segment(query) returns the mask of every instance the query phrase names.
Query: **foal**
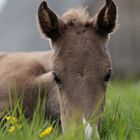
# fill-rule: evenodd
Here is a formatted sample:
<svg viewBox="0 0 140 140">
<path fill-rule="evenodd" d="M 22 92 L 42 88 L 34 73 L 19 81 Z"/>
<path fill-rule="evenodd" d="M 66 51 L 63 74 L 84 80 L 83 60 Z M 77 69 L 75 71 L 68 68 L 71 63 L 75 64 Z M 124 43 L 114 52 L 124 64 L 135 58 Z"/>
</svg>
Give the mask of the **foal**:
<svg viewBox="0 0 140 140">
<path fill-rule="evenodd" d="M 51 52 L 33 53 L 24 53 L 2 54 L 0 56 L 0 63 L 1 67 L 0 72 L 0 111 L 4 111 L 5 107 L 10 107 L 8 96 L 8 90 L 11 86 L 16 85 L 16 88 L 18 97 L 24 94 L 23 108 L 27 117 L 32 116 L 37 100 L 39 86 L 43 87 L 44 91 L 41 97 L 47 94 L 46 113 L 46 117 L 51 117 L 55 119 L 60 117 L 62 130 L 66 129 L 72 118 L 75 117 L 75 122 L 78 120 L 88 123 L 88 120 L 96 109 L 97 105 L 99 105 L 97 113 L 99 115 L 103 113 L 107 83 L 110 79 L 112 71 L 111 59 L 106 47 L 110 36 L 114 29 L 116 24 L 116 19 L 117 15 L 116 11 L 116 7 L 113 0 L 106 0 L 105 4 L 96 17 L 90 18 L 85 9 L 72 9 L 67 12 L 60 18 L 48 7 L 46 2 L 44 0 L 40 5 L 38 11 L 38 19 L 40 28 L 44 35 L 50 39 L 52 51 Z M 90 130 L 92 130 L 90 124 L 88 124 Z"/>
<path fill-rule="evenodd" d="M 51 46 L 53 48 L 53 52 L 51 57 L 53 76 L 54 74 L 54 79 L 57 85 L 57 93 L 60 105 L 60 110 L 62 127 L 63 131 L 67 125 L 74 114 L 78 114 L 78 119 L 82 120 L 83 116 L 86 121 L 91 116 L 98 104 L 100 104 L 98 114 L 103 113 L 104 107 L 105 96 L 107 85 L 107 83 L 110 79 L 112 71 L 111 61 L 110 56 L 106 48 L 110 35 L 113 31 L 115 27 L 116 23 L 116 17 L 117 15 L 116 10 L 116 6 L 112 0 L 106 0 L 106 3 L 96 16 L 96 18 L 90 18 L 88 14 L 85 9 L 72 9 L 65 13 L 62 18 L 57 17 L 55 13 L 48 7 L 45 1 L 41 4 L 39 8 L 38 15 L 39 23 L 41 30 L 46 37 L 50 38 Z"/>
</svg>

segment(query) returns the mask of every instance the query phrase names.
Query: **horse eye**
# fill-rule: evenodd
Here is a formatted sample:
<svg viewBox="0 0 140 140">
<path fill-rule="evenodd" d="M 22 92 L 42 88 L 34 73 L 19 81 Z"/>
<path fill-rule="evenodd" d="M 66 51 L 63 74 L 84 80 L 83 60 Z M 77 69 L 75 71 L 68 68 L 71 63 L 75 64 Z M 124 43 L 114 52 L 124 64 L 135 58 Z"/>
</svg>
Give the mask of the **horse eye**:
<svg viewBox="0 0 140 140">
<path fill-rule="evenodd" d="M 59 76 L 56 72 L 52 72 L 54 77 L 54 81 L 57 82 L 55 83 L 59 85 L 62 84 L 61 78 Z"/>
<path fill-rule="evenodd" d="M 110 79 L 112 75 L 112 70 L 111 68 L 105 76 L 104 79 L 105 82 L 109 82 Z"/>
</svg>

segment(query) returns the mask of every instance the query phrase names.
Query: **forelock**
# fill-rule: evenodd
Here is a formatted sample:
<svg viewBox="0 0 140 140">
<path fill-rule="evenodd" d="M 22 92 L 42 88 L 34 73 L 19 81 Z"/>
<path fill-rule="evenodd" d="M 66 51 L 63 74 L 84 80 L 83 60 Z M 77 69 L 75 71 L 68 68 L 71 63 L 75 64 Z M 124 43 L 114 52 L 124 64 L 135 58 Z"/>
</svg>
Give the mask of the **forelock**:
<svg viewBox="0 0 140 140">
<path fill-rule="evenodd" d="M 69 24 L 70 23 L 76 24 L 77 23 L 85 23 L 90 22 L 91 18 L 90 20 L 89 13 L 88 14 L 87 9 L 85 8 L 79 7 L 81 8 L 75 9 L 71 9 L 69 10 L 65 13 L 64 14 L 62 17 L 62 19 L 63 19 L 65 23 Z"/>
</svg>

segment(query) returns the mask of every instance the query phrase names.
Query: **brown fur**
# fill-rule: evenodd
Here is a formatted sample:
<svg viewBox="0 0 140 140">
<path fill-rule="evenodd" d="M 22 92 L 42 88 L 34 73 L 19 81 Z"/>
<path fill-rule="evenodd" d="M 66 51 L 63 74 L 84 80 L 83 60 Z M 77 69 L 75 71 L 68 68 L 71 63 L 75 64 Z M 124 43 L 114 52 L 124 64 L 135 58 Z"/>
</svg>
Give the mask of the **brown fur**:
<svg viewBox="0 0 140 140">
<path fill-rule="evenodd" d="M 47 116 L 52 116 L 54 117 L 59 115 L 59 105 L 57 102 L 56 97 L 52 97 L 55 95 L 55 85 L 52 79 L 52 74 L 48 72 L 52 71 L 51 70 L 50 65 L 50 58 L 51 52 L 45 52 L 47 53 L 41 52 L 43 53 L 21 53 L 1 54 L 0 57 L 0 63 L 1 67 L 0 72 L 0 111 L 4 111 L 4 110 L 9 108 L 10 107 L 9 96 L 9 92 L 11 92 L 13 98 L 14 94 L 12 90 L 16 91 L 18 95 L 18 97 L 20 97 L 24 94 L 23 108 L 26 113 L 24 114 L 28 117 L 31 117 L 36 106 L 37 99 L 40 86 L 43 85 L 43 87 L 47 90 L 43 93 L 45 97 L 45 93 L 48 98 L 48 100 L 46 108 Z M 49 103 L 53 101 L 53 104 Z M 52 112 L 51 109 L 55 109 Z M 57 108 L 56 106 L 57 103 Z"/>
<path fill-rule="evenodd" d="M 108 81 L 111 71 L 111 62 L 109 54 L 106 47 L 107 43 L 109 39 L 109 34 L 114 30 L 116 22 L 116 6 L 112 0 L 106 0 L 106 4 L 99 12 L 96 18 L 90 18 L 86 10 L 82 8 L 76 9 L 72 9 L 67 12 L 60 18 L 55 19 L 58 23 L 56 32 L 55 32 L 58 36 L 55 38 L 49 35 L 50 30 L 49 32 L 44 32 L 49 25 L 47 25 L 48 21 L 51 22 L 51 15 L 46 17 L 46 13 L 49 14 L 50 9 L 47 5 L 45 1 L 40 5 L 39 9 L 39 13 L 42 13 L 39 16 L 39 22 L 41 29 L 45 35 L 51 39 L 51 46 L 54 51 L 52 58 L 52 68 L 57 86 L 60 105 L 60 110 L 62 126 L 63 130 L 67 125 L 73 115 L 78 113 L 80 118 L 84 115 L 87 119 L 92 114 L 100 100 L 102 100 L 98 113 L 102 113 L 103 112 L 105 96 L 106 88 L 106 80 Z M 44 23 L 46 23 L 46 27 L 43 27 Z M 53 18 L 55 13 L 53 13 Z"/>
<path fill-rule="evenodd" d="M 48 7 L 46 2 L 44 0 L 39 7 L 38 14 L 38 19 L 41 30 L 45 36 L 51 39 L 51 47 L 53 48 L 53 52 L 35 53 L 21 53 L 1 55 L 0 58 L 0 63 L 1 67 L 0 72 L 0 110 L 2 111 L 5 107 L 5 106 L 9 107 L 8 98 L 8 89 L 7 91 L 9 85 L 15 84 L 18 92 L 19 98 L 24 89 L 24 106 L 23 106 L 26 111 L 27 116 L 32 116 L 38 94 L 37 89 L 41 83 L 46 92 L 42 93 L 47 95 L 47 99 L 46 114 L 52 117 L 59 117 L 60 112 L 63 131 L 73 116 L 77 114 L 77 119 L 82 121 L 83 116 L 87 119 L 91 116 L 98 104 L 100 103 L 98 114 L 103 114 L 105 97 L 107 85 L 107 81 L 109 80 L 112 68 L 110 56 L 107 50 L 106 46 L 108 42 L 109 38 L 109 33 L 115 28 L 116 18 L 116 6 L 112 0 L 106 0 L 106 4 L 100 11 L 97 18 L 90 18 L 86 10 L 81 8 L 77 9 L 70 10 L 64 14 L 62 18 L 58 18 L 54 12 Z"/>
</svg>

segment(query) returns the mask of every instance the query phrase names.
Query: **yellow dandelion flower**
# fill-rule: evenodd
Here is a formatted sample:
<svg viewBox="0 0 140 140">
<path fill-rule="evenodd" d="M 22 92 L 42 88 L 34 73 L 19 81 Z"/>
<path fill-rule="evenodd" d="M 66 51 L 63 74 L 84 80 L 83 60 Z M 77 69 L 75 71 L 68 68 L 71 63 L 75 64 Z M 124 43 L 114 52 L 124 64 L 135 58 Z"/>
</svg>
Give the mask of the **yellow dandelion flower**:
<svg viewBox="0 0 140 140">
<path fill-rule="evenodd" d="M 12 126 L 8 129 L 6 130 L 10 133 L 16 132 L 14 131 L 16 130 L 15 126 Z"/>
<path fill-rule="evenodd" d="M 43 131 L 39 134 L 39 137 L 42 138 L 46 136 L 47 136 L 52 132 L 53 128 L 51 125 L 50 127 L 49 127 Z"/>
<path fill-rule="evenodd" d="M 18 130 L 21 129 L 22 126 L 19 124 L 17 118 L 12 116 L 7 116 L 5 117 L 7 121 L 7 124 L 6 129 L 8 133 L 14 133 L 18 128 Z"/>
<path fill-rule="evenodd" d="M 15 117 L 11 116 L 7 116 L 5 117 L 8 122 L 12 124 L 13 124 L 17 123 L 17 119 Z"/>
<path fill-rule="evenodd" d="M 14 125 L 10 126 L 8 129 L 7 127 L 7 132 L 9 133 L 13 133 L 17 130 L 21 129 L 21 125 Z"/>
</svg>

